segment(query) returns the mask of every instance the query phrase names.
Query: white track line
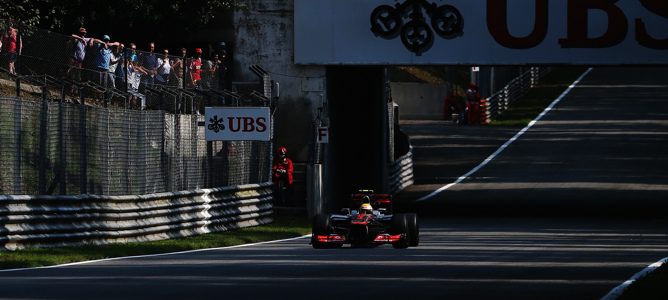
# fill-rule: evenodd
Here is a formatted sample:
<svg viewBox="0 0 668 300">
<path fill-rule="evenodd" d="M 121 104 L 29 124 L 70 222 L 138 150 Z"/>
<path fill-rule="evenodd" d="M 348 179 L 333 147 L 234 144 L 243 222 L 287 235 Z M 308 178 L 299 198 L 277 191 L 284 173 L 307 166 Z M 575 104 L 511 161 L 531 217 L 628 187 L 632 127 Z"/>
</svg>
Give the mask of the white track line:
<svg viewBox="0 0 668 300">
<path fill-rule="evenodd" d="M 668 262 L 668 258 L 664 258 L 664 259 L 652 264 L 636 274 L 628 280 L 624 282 L 612 290 L 600 300 L 613 300 L 618 298 L 631 284 L 640 279 L 646 276 L 653 271 L 660 267 L 664 264 Z"/>
<path fill-rule="evenodd" d="M 30 268 L 26 268 L 8 269 L 0 270 L 0 273 L 6 272 L 10 272 L 27 270 L 46 269 L 63 267 L 87 264 L 99 262 L 111 261 L 115 260 L 137 258 L 143 258 L 164 256 L 171 255 L 192 253 L 216 250 L 221 250 L 254 246 L 266 244 L 276 243 L 295 240 L 302 239 L 307 237 L 311 237 L 311 234 L 303 236 L 279 240 L 268 241 L 248 244 L 244 244 L 231 246 L 214 248 L 198 249 L 184 251 L 164 253 L 132 256 L 118 257 L 86 261 L 69 263 L 65 264 L 38 267 Z"/>
<path fill-rule="evenodd" d="M 573 83 L 539 115 L 524 128 L 483 161 L 483 162 L 465 174 L 461 176 L 454 182 L 444 186 L 423 197 L 418 198 L 416 202 L 424 201 L 432 198 L 442 192 L 463 181 L 481 169 L 494 159 L 510 145 L 514 142 L 546 115 L 550 111 L 567 95 L 571 92 L 571 90 L 577 86 L 594 68 L 589 68 Z"/>
</svg>

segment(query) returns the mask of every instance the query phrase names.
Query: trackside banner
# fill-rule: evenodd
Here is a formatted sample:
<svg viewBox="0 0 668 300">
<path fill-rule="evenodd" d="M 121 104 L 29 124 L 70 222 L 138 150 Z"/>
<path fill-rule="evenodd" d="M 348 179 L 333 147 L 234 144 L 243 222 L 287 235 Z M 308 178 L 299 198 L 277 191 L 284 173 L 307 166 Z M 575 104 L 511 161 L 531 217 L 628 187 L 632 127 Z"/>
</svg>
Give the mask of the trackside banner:
<svg viewBox="0 0 668 300">
<path fill-rule="evenodd" d="M 425 65 L 443 64 L 452 65 L 516 65 L 539 64 L 618 65 L 668 65 L 668 0 L 295 0 L 295 60 L 296 64 Z"/>
<path fill-rule="evenodd" d="M 205 107 L 205 137 L 207 141 L 237 141 L 241 140 L 252 141 L 269 141 L 271 137 L 271 130 L 270 109 L 266 107 Z"/>
</svg>

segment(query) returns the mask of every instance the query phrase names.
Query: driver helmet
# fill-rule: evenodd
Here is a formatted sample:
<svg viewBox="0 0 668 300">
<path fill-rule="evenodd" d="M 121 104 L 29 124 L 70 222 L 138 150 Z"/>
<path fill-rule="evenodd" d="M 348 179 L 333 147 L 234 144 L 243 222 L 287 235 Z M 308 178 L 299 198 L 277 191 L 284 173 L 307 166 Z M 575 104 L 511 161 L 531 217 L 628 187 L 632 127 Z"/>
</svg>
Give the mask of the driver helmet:
<svg viewBox="0 0 668 300">
<path fill-rule="evenodd" d="M 283 146 L 282 146 L 277 149 L 277 153 L 278 157 L 283 158 L 285 158 L 287 155 L 287 148 Z"/>
<path fill-rule="evenodd" d="M 360 213 L 363 214 L 372 214 L 373 209 L 371 205 L 372 204 L 367 203 L 363 203 L 360 208 Z"/>
</svg>

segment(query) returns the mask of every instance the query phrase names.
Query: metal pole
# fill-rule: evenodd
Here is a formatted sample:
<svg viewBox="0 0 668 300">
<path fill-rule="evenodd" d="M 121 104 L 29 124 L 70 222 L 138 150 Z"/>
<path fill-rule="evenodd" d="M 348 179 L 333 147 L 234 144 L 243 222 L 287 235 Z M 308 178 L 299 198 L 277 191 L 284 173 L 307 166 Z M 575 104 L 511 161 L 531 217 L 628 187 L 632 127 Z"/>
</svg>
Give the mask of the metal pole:
<svg viewBox="0 0 668 300">
<path fill-rule="evenodd" d="M 14 194 L 21 194 L 26 193 L 23 191 L 22 178 L 22 127 L 22 99 L 16 99 L 14 109 L 14 127 L 16 150 L 16 155 L 14 173 Z M 19 81 L 19 77 L 17 75 L 17 95 L 18 93 Z"/>
<path fill-rule="evenodd" d="M 46 156 L 47 152 L 46 148 L 47 132 L 47 122 L 48 110 L 47 95 L 46 76 L 42 92 L 42 107 L 40 113 L 40 122 L 39 145 L 39 168 L 38 189 L 40 194 L 42 195 L 46 194 L 46 187 L 47 183 L 46 174 Z"/>
<path fill-rule="evenodd" d="M 61 99 L 59 104 L 58 125 L 58 140 L 59 160 L 57 163 L 58 167 L 57 169 L 59 176 L 60 184 L 59 195 L 65 195 L 67 191 L 65 165 L 66 167 L 66 150 L 64 146 L 64 138 L 63 134 L 64 130 L 64 103 L 66 95 L 65 94 L 65 84 L 61 91 Z"/>
<path fill-rule="evenodd" d="M 86 111 L 84 95 L 83 89 L 80 89 L 80 102 L 79 125 L 81 131 L 80 134 L 80 192 L 82 194 L 87 194 L 87 148 L 86 125 Z"/>
</svg>

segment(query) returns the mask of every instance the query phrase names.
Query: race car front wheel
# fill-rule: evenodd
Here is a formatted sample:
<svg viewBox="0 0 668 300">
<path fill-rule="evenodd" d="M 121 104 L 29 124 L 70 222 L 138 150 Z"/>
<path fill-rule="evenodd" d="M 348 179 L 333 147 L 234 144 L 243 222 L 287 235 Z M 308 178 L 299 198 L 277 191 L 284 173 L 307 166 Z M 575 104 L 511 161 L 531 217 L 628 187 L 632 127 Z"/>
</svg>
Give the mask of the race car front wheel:
<svg viewBox="0 0 668 300">
<path fill-rule="evenodd" d="M 409 247 L 409 233 L 406 215 L 404 214 L 397 214 L 392 216 L 392 226 L 391 228 L 392 234 L 405 234 L 407 238 L 403 239 L 403 238 L 396 242 L 391 245 L 396 249 L 403 249 Z"/>
<path fill-rule="evenodd" d="M 319 214 L 314 217 L 312 232 L 312 237 L 311 241 L 312 247 L 316 249 L 337 248 L 343 246 L 340 244 L 334 244 L 322 243 L 318 241 L 315 237 L 318 235 L 328 235 L 332 233 L 332 230 L 330 224 L 330 214 Z"/>
<path fill-rule="evenodd" d="M 419 245 L 419 227 L 417 217 L 417 215 L 413 213 L 407 213 L 409 214 L 405 214 L 407 223 L 408 234 L 408 238 L 409 246 L 411 247 L 415 247 Z"/>
</svg>

